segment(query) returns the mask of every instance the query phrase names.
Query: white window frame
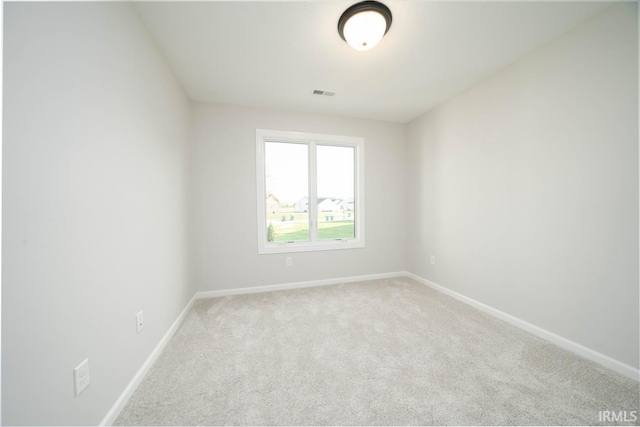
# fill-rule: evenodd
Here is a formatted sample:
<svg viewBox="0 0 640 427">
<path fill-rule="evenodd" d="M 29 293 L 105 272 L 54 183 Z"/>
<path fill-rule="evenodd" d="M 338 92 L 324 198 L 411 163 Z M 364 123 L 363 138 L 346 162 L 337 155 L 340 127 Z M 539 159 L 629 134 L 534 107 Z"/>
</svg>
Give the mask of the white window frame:
<svg viewBox="0 0 640 427">
<path fill-rule="evenodd" d="M 260 129 L 256 129 L 257 211 L 258 237 L 258 254 L 284 253 L 361 248 L 365 246 L 364 232 L 365 228 L 364 205 L 365 207 L 364 190 L 365 179 L 364 170 L 364 138 L 354 137 Z M 267 242 L 266 197 L 265 142 L 278 142 L 303 144 L 309 146 L 309 165 L 308 169 L 309 179 L 309 190 L 308 194 L 310 227 L 310 242 Z M 316 147 L 319 145 L 351 147 L 355 150 L 354 179 L 355 219 L 354 238 L 348 239 L 317 240 L 317 178 Z"/>
</svg>

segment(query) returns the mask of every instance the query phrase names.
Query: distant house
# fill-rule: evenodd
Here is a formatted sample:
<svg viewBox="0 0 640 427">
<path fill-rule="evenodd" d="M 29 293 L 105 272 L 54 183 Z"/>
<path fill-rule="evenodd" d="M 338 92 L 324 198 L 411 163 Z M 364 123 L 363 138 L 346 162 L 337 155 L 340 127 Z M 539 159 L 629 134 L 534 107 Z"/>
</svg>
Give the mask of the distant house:
<svg viewBox="0 0 640 427">
<path fill-rule="evenodd" d="M 343 199 L 339 202 L 340 210 L 345 211 L 354 211 L 355 207 L 354 198 L 351 197 Z"/>
<path fill-rule="evenodd" d="M 266 200 L 266 204 L 267 210 L 273 213 L 278 213 L 280 210 L 280 203 L 278 199 L 273 195 L 269 193 Z"/>
<path fill-rule="evenodd" d="M 338 212 L 341 210 L 339 204 L 339 200 L 334 198 L 318 198 L 318 212 Z"/>
<path fill-rule="evenodd" d="M 348 203 L 343 209 L 341 202 L 343 202 L 339 199 L 328 197 L 318 198 L 317 211 L 320 212 L 340 212 L 344 210 L 353 210 L 353 199 L 350 199 L 350 204 Z M 308 212 L 309 208 L 308 197 L 305 196 L 299 199 L 294 205 L 294 212 Z"/>
<path fill-rule="evenodd" d="M 294 205 L 294 212 L 308 212 L 308 198 L 306 197 L 301 197 Z"/>
</svg>

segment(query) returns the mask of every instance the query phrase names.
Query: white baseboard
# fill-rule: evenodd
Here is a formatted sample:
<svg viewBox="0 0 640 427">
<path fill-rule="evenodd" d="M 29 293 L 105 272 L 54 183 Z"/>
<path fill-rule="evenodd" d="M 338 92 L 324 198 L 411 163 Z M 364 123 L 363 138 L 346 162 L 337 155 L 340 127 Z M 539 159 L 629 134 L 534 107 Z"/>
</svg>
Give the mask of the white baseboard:
<svg viewBox="0 0 640 427">
<path fill-rule="evenodd" d="M 105 417 L 104 417 L 99 426 L 111 426 L 115 421 L 126 404 L 157 359 L 190 310 L 196 298 L 194 295 L 163 337 L 150 354 L 136 374 L 116 401 Z"/>
<path fill-rule="evenodd" d="M 258 286 L 254 287 L 198 292 L 196 294 L 196 299 L 235 295 L 268 292 L 284 290 L 313 287 L 363 281 L 405 276 L 406 272 L 394 272 L 392 273 L 386 273 L 330 279 L 289 283 L 285 284 Z"/>
<path fill-rule="evenodd" d="M 443 293 L 482 311 L 550 342 L 583 357 L 621 374 L 636 381 L 640 381 L 640 370 L 575 342 L 560 336 L 515 317 L 482 303 L 470 298 L 409 272 L 405 272 L 404 275 L 417 281 L 433 289 Z"/>
</svg>

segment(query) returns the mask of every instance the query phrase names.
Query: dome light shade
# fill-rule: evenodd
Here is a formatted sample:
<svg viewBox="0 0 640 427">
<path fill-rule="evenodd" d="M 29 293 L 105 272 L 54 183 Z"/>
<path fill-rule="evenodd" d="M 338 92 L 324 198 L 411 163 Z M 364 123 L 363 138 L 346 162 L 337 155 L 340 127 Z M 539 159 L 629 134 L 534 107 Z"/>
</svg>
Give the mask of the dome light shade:
<svg viewBox="0 0 640 427">
<path fill-rule="evenodd" d="M 353 48 L 360 51 L 369 50 L 378 44 L 389 29 L 391 25 L 392 17 L 390 10 L 383 4 L 376 1 L 364 1 L 353 5 L 346 10 L 339 19 L 338 26 L 338 31 L 341 37 Z"/>
</svg>

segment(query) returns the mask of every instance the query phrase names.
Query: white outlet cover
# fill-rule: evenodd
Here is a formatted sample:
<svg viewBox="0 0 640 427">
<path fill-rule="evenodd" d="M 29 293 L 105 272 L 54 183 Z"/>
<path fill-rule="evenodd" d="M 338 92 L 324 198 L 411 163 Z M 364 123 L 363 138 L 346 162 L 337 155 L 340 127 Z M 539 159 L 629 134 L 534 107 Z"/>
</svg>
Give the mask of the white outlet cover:
<svg viewBox="0 0 640 427">
<path fill-rule="evenodd" d="M 77 396 L 88 386 L 90 382 L 89 363 L 88 359 L 86 359 L 78 365 L 74 370 L 75 396 Z"/>
<path fill-rule="evenodd" d="M 136 316 L 136 329 L 138 334 L 141 332 L 144 327 L 144 322 L 143 311 L 140 311 Z"/>
<path fill-rule="evenodd" d="M 430 263 L 434 265 L 435 265 L 436 261 L 436 257 L 433 255 L 431 255 L 430 259 Z"/>
</svg>

